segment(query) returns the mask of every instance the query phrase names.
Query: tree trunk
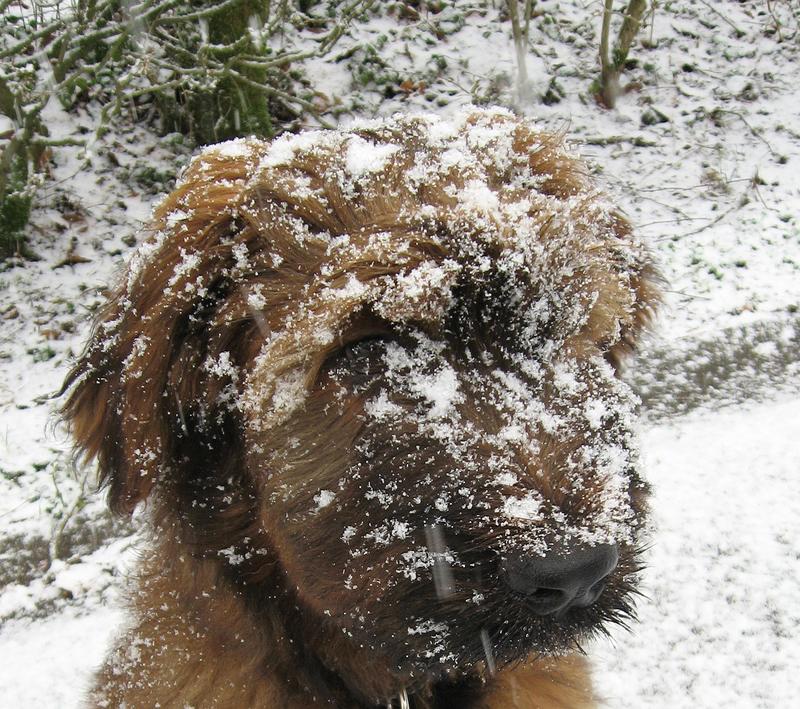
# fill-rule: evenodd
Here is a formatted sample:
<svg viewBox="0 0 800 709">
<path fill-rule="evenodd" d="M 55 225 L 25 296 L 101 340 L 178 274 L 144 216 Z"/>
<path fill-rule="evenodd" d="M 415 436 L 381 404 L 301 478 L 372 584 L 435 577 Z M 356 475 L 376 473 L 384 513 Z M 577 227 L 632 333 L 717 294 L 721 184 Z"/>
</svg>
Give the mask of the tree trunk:
<svg viewBox="0 0 800 709">
<path fill-rule="evenodd" d="M 613 4 L 613 0 L 605 0 L 600 43 L 600 58 L 601 66 L 600 87 L 598 98 L 603 105 L 608 108 L 613 108 L 620 92 L 619 83 L 619 78 L 626 62 L 630 48 L 639 30 L 644 12 L 647 7 L 647 0 L 630 0 L 625 11 L 623 22 L 612 54 L 609 58 L 609 36 Z"/>
</svg>

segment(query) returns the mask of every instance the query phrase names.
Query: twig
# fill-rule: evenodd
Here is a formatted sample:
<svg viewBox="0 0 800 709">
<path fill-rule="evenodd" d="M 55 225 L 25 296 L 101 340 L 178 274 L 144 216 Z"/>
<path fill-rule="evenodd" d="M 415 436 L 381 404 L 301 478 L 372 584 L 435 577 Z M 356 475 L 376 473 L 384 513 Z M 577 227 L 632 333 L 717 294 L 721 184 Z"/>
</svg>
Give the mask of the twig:
<svg viewBox="0 0 800 709">
<path fill-rule="evenodd" d="M 610 62 L 608 50 L 610 28 L 613 5 L 613 0 L 605 0 L 604 7 L 601 30 L 600 45 L 599 49 L 601 68 L 601 77 L 606 76 L 610 71 Z"/>
<path fill-rule="evenodd" d="M 753 190 L 761 203 L 765 209 L 778 213 L 780 210 L 774 207 L 770 207 L 766 202 L 763 197 L 759 188 L 759 178 L 758 171 L 757 168 L 754 174 L 750 181 Z"/>
<path fill-rule="evenodd" d="M 778 39 L 779 43 L 783 41 L 781 29 L 782 25 L 776 16 L 774 12 L 773 6 L 773 0 L 767 0 L 767 6 L 769 14 L 773 22 Z"/>
<path fill-rule="evenodd" d="M 645 193 L 645 192 L 676 191 L 688 191 L 717 186 L 713 183 L 699 183 L 699 184 L 683 187 L 671 185 L 655 188 L 639 188 L 637 192 Z M 724 181 L 725 186 L 738 182 L 750 182 L 753 178 L 736 178 Z"/>
<path fill-rule="evenodd" d="M 697 221 L 703 219 L 702 217 L 687 217 L 679 217 L 671 219 L 658 220 L 642 223 L 637 223 L 635 228 L 640 229 L 662 224 L 679 224 L 686 221 Z M 663 237 L 664 239 L 673 237 Z"/>
<path fill-rule="evenodd" d="M 325 53 L 331 49 L 342 35 L 354 16 L 360 12 L 366 12 L 371 8 L 376 0 L 354 0 L 342 13 L 341 19 L 331 31 L 323 38 L 319 49 L 320 55 Z"/>
<path fill-rule="evenodd" d="M 739 209 L 741 205 L 739 204 L 735 204 L 731 208 L 720 214 L 713 220 L 699 228 L 679 235 L 675 238 L 680 239 L 700 233 L 714 226 L 722 221 L 726 217 Z"/>
<path fill-rule="evenodd" d="M 710 3 L 705 0 L 700 0 L 700 2 L 718 16 L 732 28 L 736 34 L 737 38 L 745 37 L 745 32 L 736 25 L 728 18 L 720 12 Z"/>
<path fill-rule="evenodd" d="M 733 115 L 739 118 L 754 136 L 764 143 L 773 156 L 777 156 L 776 152 L 771 145 L 747 120 L 741 113 L 728 109 L 716 108 L 718 109 L 713 109 L 718 113 L 724 113 Z"/>
<path fill-rule="evenodd" d="M 70 506 L 66 509 L 66 504 L 58 488 L 55 478 L 55 473 L 53 470 L 51 476 L 56 489 L 57 496 L 65 507 L 62 519 L 54 531 L 48 547 L 48 567 L 52 564 L 54 560 L 61 558 L 61 546 L 65 531 L 68 524 L 84 501 L 88 472 L 83 474 L 80 480 L 80 490 Z"/>
<path fill-rule="evenodd" d="M 155 24 L 161 25 L 176 24 L 184 21 L 195 20 L 212 16 L 224 9 L 240 4 L 242 0 L 226 0 L 215 5 L 194 12 L 190 12 L 183 14 L 176 14 L 171 16 L 159 17 L 155 20 Z"/>
<path fill-rule="evenodd" d="M 630 143 L 638 147 L 654 147 L 658 143 L 638 136 L 596 136 L 586 138 L 581 141 L 588 145 L 611 145 L 623 143 Z"/>
<path fill-rule="evenodd" d="M 74 146 L 81 147 L 85 146 L 86 141 L 82 139 L 64 137 L 66 138 L 54 139 L 43 137 L 35 137 L 31 139 L 30 144 L 45 147 L 51 147 Z"/>
<path fill-rule="evenodd" d="M 507 7 L 511 21 L 513 38 L 515 47 L 518 69 L 518 93 L 521 100 L 526 100 L 529 96 L 529 82 L 528 78 L 526 57 L 527 39 L 527 34 L 523 35 L 522 28 L 519 21 L 518 4 L 517 0 L 506 0 Z"/>
<path fill-rule="evenodd" d="M 63 22 L 60 20 L 53 22 L 22 40 L 0 51 L 0 58 L 13 57 L 18 58 L 26 63 L 30 61 L 30 57 L 23 54 L 25 50 L 31 46 L 37 40 L 51 35 L 63 26 Z"/>
<path fill-rule="evenodd" d="M 692 299 L 707 300 L 712 300 L 712 298 L 707 296 L 703 296 L 698 294 L 686 293 L 688 292 L 669 289 L 664 289 L 665 293 L 680 295 L 684 297 Z"/>
<path fill-rule="evenodd" d="M 318 113 L 315 106 L 309 102 L 280 90 L 274 87 L 260 84 L 239 73 L 233 69 L 229 68 L 225 72 L 243 84 L 256 88 L 268 95 L 278 97 L 288 103 L 295 103 L 308 111 L 319 123 L 323 128 L 334 128 L 335 126 L 322 118 Z"/>
</svg>

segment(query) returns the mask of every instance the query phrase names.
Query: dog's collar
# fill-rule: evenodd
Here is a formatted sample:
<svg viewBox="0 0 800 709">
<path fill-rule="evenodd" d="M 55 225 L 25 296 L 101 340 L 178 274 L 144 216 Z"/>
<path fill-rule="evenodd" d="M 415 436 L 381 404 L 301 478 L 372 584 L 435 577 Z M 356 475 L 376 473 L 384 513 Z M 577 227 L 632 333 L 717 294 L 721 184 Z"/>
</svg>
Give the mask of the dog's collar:
<svg viewBox="0 0 800 709">
<path fill-rule="evenodd" d="M 397 696 L 392 698 L 387 702 L 386 707 L 388 709 L 394 709 L 395 707 L 399 707 L 399 709 L 410 709 L 411 706 L 408 694 L 404 687 Z"/>
</svg>

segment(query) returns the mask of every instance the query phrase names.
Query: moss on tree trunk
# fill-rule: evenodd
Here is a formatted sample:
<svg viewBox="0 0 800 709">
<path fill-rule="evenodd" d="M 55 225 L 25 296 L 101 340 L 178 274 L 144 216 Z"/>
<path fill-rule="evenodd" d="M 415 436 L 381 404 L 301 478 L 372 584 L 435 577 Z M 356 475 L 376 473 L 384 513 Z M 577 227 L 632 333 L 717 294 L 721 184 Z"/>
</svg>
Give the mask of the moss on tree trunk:
<svg viewBox="0 0 800 709">
<path fill-rule="evenodd" d="M 212 89 L 194 92 L 187 97 L 188 111 L 192 124 L 189 128 L 200 143 L 212 143 L 245 134 L 253 134 L 269 138 L 275 132 L 267 96 L 257 88 L 230 77 L 223 77 L 216 82 Z M 208 18 L 208 41 L 211 45 L 228 46 L 243 40 L 248 44 L 243 51 L 253 54 L 261 53 L 249 37 L 250 17 L 256 17 L 260 22 L 267 19 L 270 4 L 269 0 L 243 0 L 237 4 L 223 8 Z M 256 84 L 266 86 L 268 79 L 266 70 L 240 66 L 236 71 Z"/>
<path fill-rule="evenodd" d="M 27 189 L 28 183 L 28 164 L 24 149 L 19 141 L 12 140 L 5 148 L 0 159 L 0 259 L 15 255 L 23 255 L 27 253 L 23 236 L 23 230 L 30 217 L 32 198 Z"/>
</svg>

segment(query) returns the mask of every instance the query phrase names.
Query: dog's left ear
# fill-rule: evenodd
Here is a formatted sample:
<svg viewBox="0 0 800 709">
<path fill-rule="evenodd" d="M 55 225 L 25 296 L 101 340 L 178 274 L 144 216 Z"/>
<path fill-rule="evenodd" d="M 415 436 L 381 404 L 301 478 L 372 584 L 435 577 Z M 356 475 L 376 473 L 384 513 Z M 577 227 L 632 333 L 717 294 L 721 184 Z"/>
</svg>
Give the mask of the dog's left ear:
<svg viewBox="0 0 800 709">
<path fill-rule="evenodd" d="M 248 341 L 249 334 L 221 314 L 233 292 L 228 275 L 237 257 L 241 224 L 237 222 L 237 207 L 263 144 L 253 141 L 235 155 L 207 150 L 189 167 L 180 185 L 154 213 L 153 234 L 133 257 L 121 285 L 98 315 L 88 345 L 65 380 L 61 393 L 67 396 L 61 412 L 75 440 L 77 449 L 88 460 L 98 460 L 100 484 L 109 487 L 109 506 L 118 513 L 129 513 L 157 486 L 166 481 L 179 481 L 190 447 L 205 446 L 204 461 L 210 462 L 212 446 L 225 422 L 219 413 L 237 384 L 237 358 L 237 341 Z"/>
<path fill-rule="evenodd" d="M 627 322 L 623 324 L 618 341 L 612 346 L 606 354 L 607 359 L 615 369 L 619 375 L 623 369 L 625 364 L 636 351 L 642 335 L 649 330 L 663 301 L 664 278 L 649 259 L 643 259 L 641 267 L 632 275 L 630 287 L 634 295 L 634 305 Z"/>
</svg>

